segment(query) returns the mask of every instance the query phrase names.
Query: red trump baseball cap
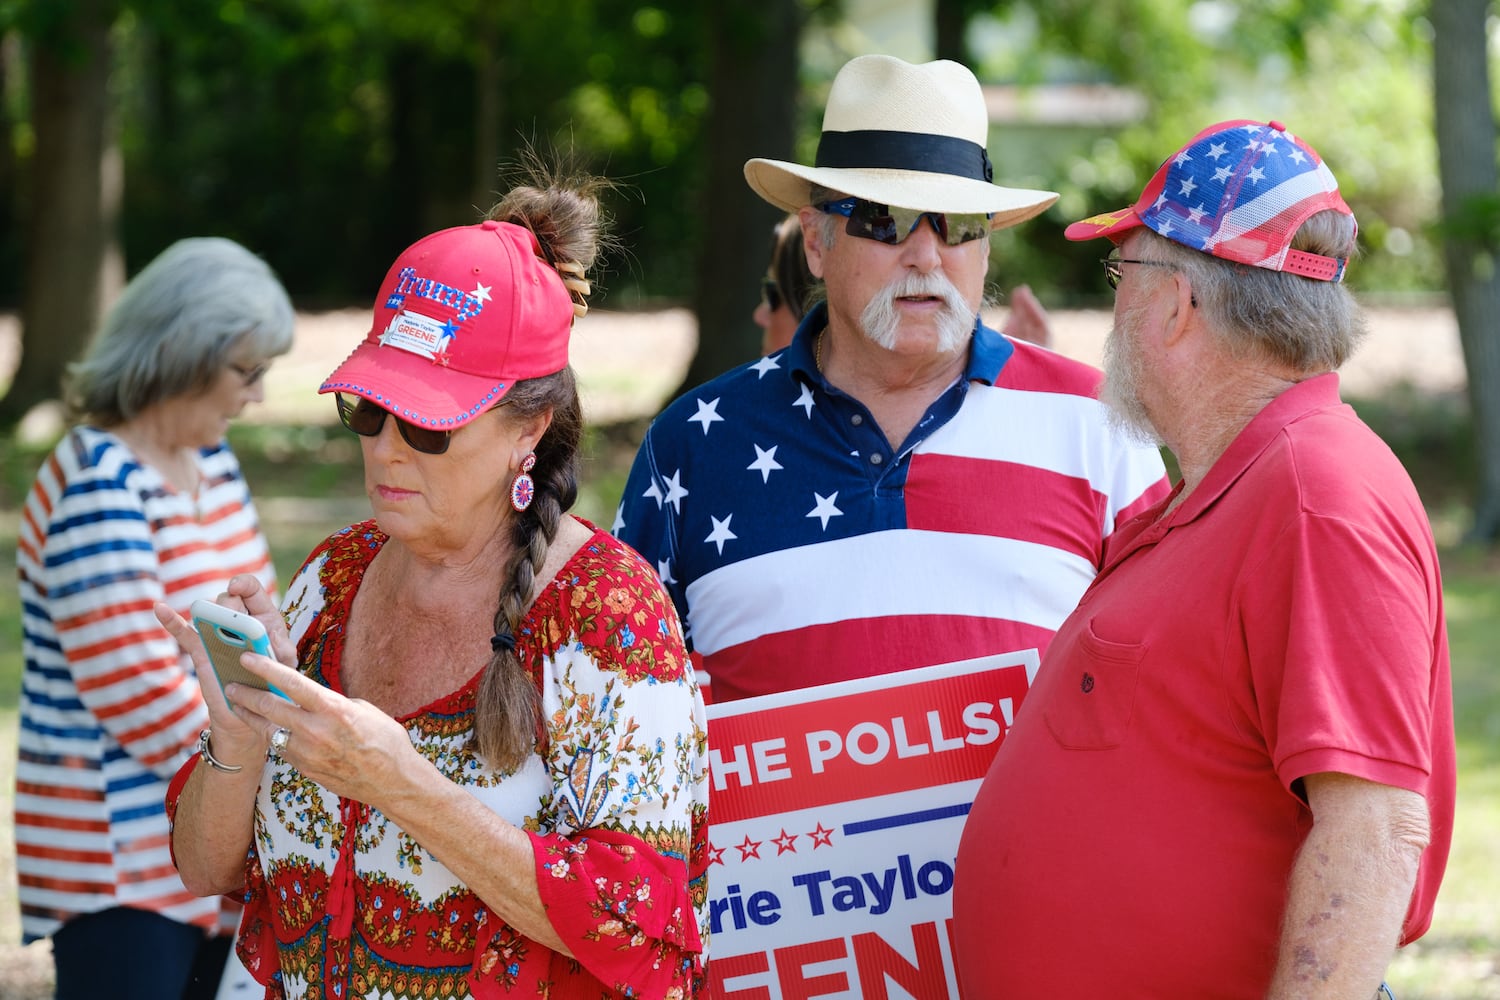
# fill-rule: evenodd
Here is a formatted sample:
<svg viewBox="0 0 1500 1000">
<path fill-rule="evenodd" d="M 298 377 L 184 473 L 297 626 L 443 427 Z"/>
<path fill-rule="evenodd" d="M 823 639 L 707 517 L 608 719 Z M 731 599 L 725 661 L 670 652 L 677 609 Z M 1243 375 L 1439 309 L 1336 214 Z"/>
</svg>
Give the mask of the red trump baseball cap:
<svg viewBox="0 0 1500 1000">
<path fill-rule="evenodd" d="M 543 258 L 535 236 L 525 227 L 493 220 L 432 233 L 408 247 L 391 266 L 375 299 L 372 325 L 365 338 L 322 384 L 319 393 L 339 392 L 364 397 L 412 424 L 442 430 L 456 429 L 496 404 L 515 381 L 557 373 L 568 365 L 568 345 L 576 310 L 559 272 Z"/>
</svg>

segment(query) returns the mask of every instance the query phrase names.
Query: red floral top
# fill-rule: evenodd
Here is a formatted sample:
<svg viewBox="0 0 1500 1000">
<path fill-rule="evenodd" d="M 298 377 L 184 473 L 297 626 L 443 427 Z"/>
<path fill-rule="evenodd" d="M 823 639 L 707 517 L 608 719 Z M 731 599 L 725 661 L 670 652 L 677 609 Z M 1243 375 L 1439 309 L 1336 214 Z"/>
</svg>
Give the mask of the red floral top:
<svg viewBox="0 0 1500 1000">
<path fill-rule="evenodd" d="M 508 927 L 445 867 L 375 809 L 330 793 L 285 763 L 268 763 L 260 785 L 238 952 L 271 1000 L 533 996 L 553 998 L 690 997 L 701 992 L 708 934 L 706 863 L 707 742 L 704 709 L 684 650 L 678 618 L 649 565 L 623 544 L 598 530 L 537 597 L 517 637 L 517 652 L 536 677 L 542 696 L 547 738 L 542 752 L 511 774 L 493 771 L 473 749 L 472 728 L 478 672 L 460 689 L 403 719 L 415 747 L 446 775 L 531 836 L 540 895 L 554 928 L 577 958 L 557 954 Z M 338 691 L 346 615 L 365 571 L 387 538 L 371 521 L 343 529 L 314 550 L 292 583 L 283 607 L 304 674 Z"/>
</svg>

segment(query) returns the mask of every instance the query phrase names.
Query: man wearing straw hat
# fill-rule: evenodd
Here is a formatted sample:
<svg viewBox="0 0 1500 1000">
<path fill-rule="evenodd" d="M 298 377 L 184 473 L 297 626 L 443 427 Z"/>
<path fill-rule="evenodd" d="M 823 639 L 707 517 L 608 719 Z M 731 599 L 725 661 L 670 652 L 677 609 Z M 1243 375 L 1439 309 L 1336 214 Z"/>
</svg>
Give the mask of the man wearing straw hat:
<svg viewBox="0 0 1500 1000">
<path fill-rule="evenodd" d="M 856 57 L 838 72 L 829 94 L 816 166 L 753 158 L 745 167 L 747 180 L 760 197 L 801 217 L 809 269 L 824 282 L 827 297 L 804 317 L 789 347 L 719 377 L 676 400 L 655 420 L 635 460 L 615 523 L 615 533 L 653 561 L 680 611 L 717 701 L 913 668 L 1044 647 L 1098 570 L 1104 540 L 1121 522 L 1165 494 L 1160 454 L 1113 431 L 1095 397 L 1098 371 L 989 329 L 980 322 L 991 232 L 1034 218 L 1057 199 L 1056 193 L 995 185 L 987 153 L 988 117 L 980 86 L 970 70 L 947 60 L 914 65 L 886 55 Z"/>
</svg>

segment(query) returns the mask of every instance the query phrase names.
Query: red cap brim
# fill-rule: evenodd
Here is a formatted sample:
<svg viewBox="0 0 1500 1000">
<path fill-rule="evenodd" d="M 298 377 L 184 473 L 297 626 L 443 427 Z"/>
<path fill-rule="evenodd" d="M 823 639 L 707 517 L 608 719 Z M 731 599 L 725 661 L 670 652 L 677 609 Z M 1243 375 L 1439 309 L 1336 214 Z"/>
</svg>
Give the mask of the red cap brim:
<svg viewBox="0 0 1500 1000">
<path fill-rule="evenodd" d="M 1071 241 L 1083 241 L 1107 237 L 1119 243 L 1119 235 L 1143 225 L 1133 206 L 1109 213 L 1098 215 L 1070 224 L 1065 230 L 1064 236 Z"/>
</svg>

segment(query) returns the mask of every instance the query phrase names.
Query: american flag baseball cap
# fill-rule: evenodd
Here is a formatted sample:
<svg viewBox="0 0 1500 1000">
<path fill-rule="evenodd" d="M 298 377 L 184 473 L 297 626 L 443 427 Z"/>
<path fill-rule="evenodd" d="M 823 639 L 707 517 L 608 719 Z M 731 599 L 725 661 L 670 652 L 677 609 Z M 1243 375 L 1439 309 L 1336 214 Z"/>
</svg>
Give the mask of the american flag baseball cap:
<svg viewBox="0 0 1500 1000">
<path fill-rule="evenodd" d="M 1329 209 L 1354 218 L 1338 191 L 1338 183 L 1314 149 L 1279 123 L 1233 120 L 1209 126 L 1162 163 L 1133 206 L 1073 223 L 1065 231 L 1066 238 L 1077 241 L 1107 237 L 1119 243 L 1130 230 L 1142 225 L 1171 240 L 1222 259 L 1319 280 L 1342 281 L 1347 260 L 1294 250 L 1289 245 L 1300 226 L 1315 213 Z"/>
</svg>

